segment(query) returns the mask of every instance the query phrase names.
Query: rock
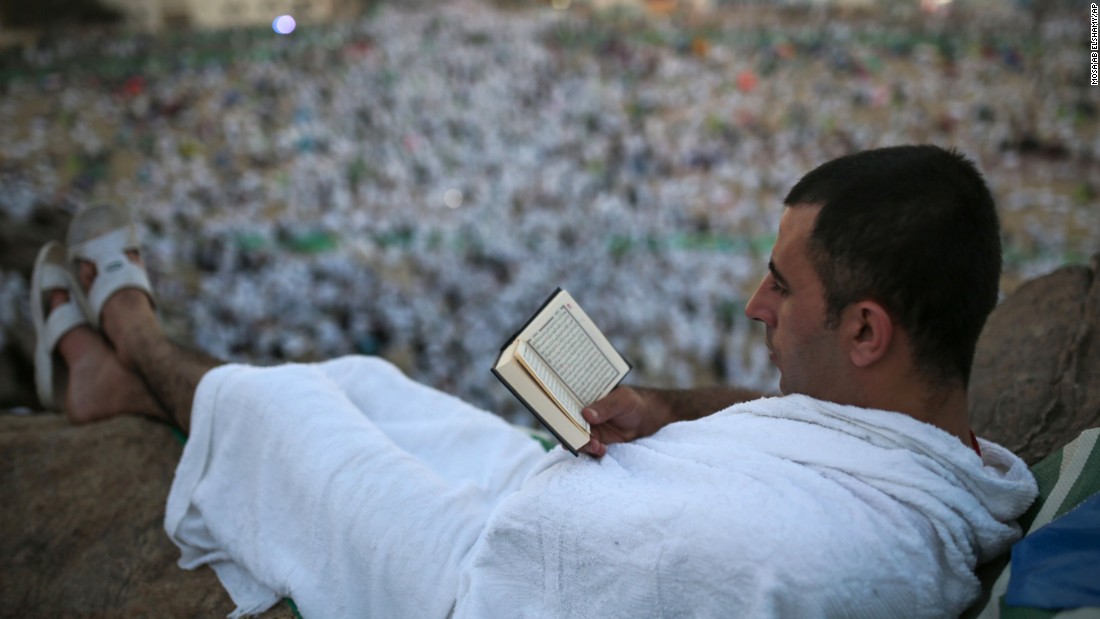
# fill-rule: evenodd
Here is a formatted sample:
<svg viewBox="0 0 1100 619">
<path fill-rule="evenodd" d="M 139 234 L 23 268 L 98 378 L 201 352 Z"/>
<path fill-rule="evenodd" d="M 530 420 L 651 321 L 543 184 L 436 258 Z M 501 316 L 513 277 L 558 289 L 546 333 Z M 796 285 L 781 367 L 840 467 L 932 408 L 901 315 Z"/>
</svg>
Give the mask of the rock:
<svg viewBox="0 0 1100 619">
<path fill-rule="evenodd" d="M 7 616 L 105 616 L 224 617 L 235 608 L 209 567 L 187 572 L 175 565 L 180 553 L 163 531 L 164 503 L 182 448 L 166 426 L 144 419 L 126 417 L 76 428 L 60 415 L 0 415 L 0 484 L 5 502 L 0 514 L 0 574 L 0 614 Z M 288 606 L 281 603 L 262 616 L 272 618 L 294 617 Z"/>
<path fill-rule="evenodd" d="M 1070 441 L 1083 429 L 1100 425 L 1100 278 L 1100 256 L 1098 252 L 1089 265 L 1068 266 L 1025 283 L 998 307 L 991 316 L 979 341 L 970 386 L 971 424 L 977 434 L 1009 447 L 1031 465 L 1055 448 Z"/>
</svg>

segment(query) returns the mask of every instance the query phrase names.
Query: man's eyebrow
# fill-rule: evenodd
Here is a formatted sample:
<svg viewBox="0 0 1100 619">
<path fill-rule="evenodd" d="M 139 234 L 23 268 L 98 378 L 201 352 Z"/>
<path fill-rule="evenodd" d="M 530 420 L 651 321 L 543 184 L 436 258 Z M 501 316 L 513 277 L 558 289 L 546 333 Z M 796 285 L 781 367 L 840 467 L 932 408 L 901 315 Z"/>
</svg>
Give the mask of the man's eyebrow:
<svg viewBox="0 0 1100 619">
<path fill-rule="evenodd" d="M 778 281 L 785 289 L 790 287 L 787 281 L 777 269 L 774 264 L 773 260 L 769 260 L 768 264 L 768 268 L 772 275 L 774 279 Z"/>
</svg>

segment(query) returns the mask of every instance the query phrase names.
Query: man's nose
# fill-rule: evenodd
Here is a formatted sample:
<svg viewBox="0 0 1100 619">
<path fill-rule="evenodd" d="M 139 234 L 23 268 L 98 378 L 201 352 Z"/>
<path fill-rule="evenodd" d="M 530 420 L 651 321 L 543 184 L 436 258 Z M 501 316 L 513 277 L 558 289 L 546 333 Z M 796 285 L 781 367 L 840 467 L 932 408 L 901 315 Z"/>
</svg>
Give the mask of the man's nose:
<svg viewBox="0 0 1100 619">
<path fill-rule="evenodd" d="M 765 283 L 763 280 L 746 305 L 745 310 L 745 314 L 748 318 L 762 322 L 770 328 L 775 328 L 775 314 L 767 299 L 768 292 L 765 288 Z"/>
</svg>

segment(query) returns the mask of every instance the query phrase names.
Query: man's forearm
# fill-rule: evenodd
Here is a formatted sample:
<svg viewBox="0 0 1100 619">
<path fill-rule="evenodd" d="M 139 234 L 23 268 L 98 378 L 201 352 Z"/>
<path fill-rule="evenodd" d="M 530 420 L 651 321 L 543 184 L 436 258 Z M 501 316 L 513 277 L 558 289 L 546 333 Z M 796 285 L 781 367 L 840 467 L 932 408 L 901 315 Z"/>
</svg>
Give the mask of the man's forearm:
<svg viewBox="0 0 1100 619">
<path fill-rule="evenodd" d="M 714 386 L 689 389 L 667 389 L 635 388 L 643 397 L 661 405 L 665 410 L 670 421 L 683 421 L 701 418 L 737 403 L 761 398 L 766 394 L 742 388 L 725 386 Z"/>
</svg>

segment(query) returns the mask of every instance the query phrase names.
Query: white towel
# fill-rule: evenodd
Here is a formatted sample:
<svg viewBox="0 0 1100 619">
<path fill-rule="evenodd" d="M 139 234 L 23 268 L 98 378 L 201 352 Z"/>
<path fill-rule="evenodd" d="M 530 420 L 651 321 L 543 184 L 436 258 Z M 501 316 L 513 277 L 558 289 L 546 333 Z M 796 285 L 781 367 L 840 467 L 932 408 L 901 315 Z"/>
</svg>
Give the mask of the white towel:
<svg viewBox="0 0 1100 619">
<path fill-rule="evenodd" d="M 164 527 L 182 551 L 181 566 L 187 569 L 210 563 L 238 608 L 233 616 L 262 612 L 284 596 L 292 597 L 305 617 L 444 617 L 452 608 L 460 571 L 495 504 L 518 488 L 526 473 L 546 456 L 538 444 L 497 417 L 405 378 L 395 367 L 375 358 L 348 357 L 321 364 L 256 368 L 232 365 L 220 367 L 204 376 L 196 393 L 190 434 L 168 498 Z"/>
<path fill-rule="evenodd" d="M 455 616 L 666 617 L 956 616 L 977 596 L 980 586 L 972 571 L 977 562 L 1005 551 L 1020 533 L 1012 522 L 1036 497 L 1036 484 L 1023 462 L 998 445 L 982 441 L 983 458 L 944 431 L 900 414 L 835 405 L 799 395 L 740 404 L 703 420 L 672 424 L 648 439 L 612 446 L 603 460 L 577 459 L 559 451 L 537 468 L 518 492 L 497 507 L 462 579 Z"/>
<path fill-rule="evenodd" d="M 324 364 L 263 369 L 227 365 L 205 376 L 196 395 L 191 434 L 169 496 L 165 522 L 169 535 L 181 547 L 183 567 L 211 564 L 243 614 L 262 611 L 282 596 L 292 596 L 305 617 L 469 617 L 564 616 L 766 616 L 865 615 L 945 616 L 959 613 L 978 591 L 972 569 L 979 558 L 999 554 L 1019 535 L 1011 522 L 1034 498 L 1035 484 L 1023 463 L 998 446 L 983 441 L 984 462 L 952 435 L 899 414 L 837 406 L 798 396 L 762 400 L 734 407 L 700 421 L 675 424 L 644 440 L 613 446 L 603 459 L 575 458 L 559 448 L 545 455 L 535 442 L 492 415 L 404 378 L 394 367 L 376 359 L 346 358 Z"/>
</svg>

